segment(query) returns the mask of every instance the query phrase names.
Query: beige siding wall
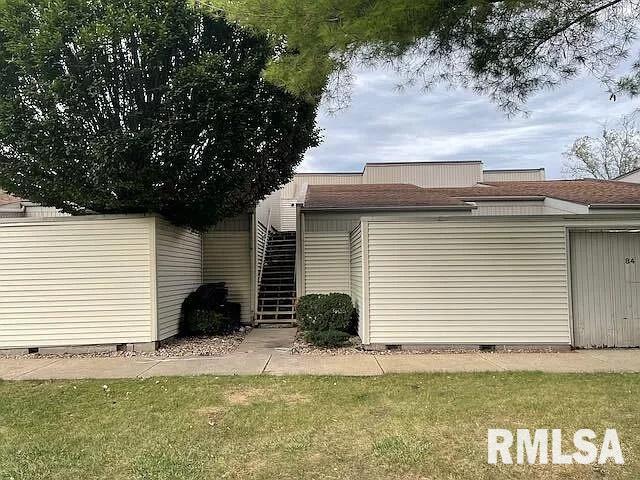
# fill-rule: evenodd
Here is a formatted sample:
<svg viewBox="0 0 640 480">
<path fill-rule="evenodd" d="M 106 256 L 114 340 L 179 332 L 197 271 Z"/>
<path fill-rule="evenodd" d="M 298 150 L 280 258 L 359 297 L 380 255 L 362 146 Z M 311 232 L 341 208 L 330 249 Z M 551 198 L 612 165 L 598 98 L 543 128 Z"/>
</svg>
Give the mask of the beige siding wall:
<svg viewBox="0 0 640 480">
<path fill-rule="evenodd" d="M 259 274 L 263 259 L 266 252 L 267 240 L 267 231 L 266 226 L 261 223 L 257 223 L 256 228 L 256 269 L 255 271 Z"/>
<path fill-rule="evenodd" d="M 363 278 L 362 259 L 362 235 L 361 226 L 359 225 L 350 233 L 350 293 L 359 318 L 358 325 L 358 335 L 362 338 L 364 332 L 362 318 L 361 319 L 363 301 L 362 296 Z"/>
<path fill-rule="evenodd" d="M 513 181 L 538 181 L 545 180 L 545 173 L 544 169 L 534 169 L 530 170 L 527 169 L 523 170 L 487 170 L 483 172 L 483 181 L 486 182 Z"/>
<path fill-rule="evenodd" d="M 290 198 L 283 198 L 281 201 L 280 215 L 281 219 L 280 228 L 281 231 L 296 231 L 296 213 L 295 200 Z"/>
<path fill-rule="evenodd" d="M 307 174 L 301 173 L 294 176 L 293 180 L 284 186 L 282 190 L 283 197 L 290 198 L 302 198 L 307 185 L 328 185 L 357 184 L 362 183 L 362 174 L 358 173 L 330 174 Z"/>
<path fill-rule="evenodd" d="M 458 163 L 425 163 L 403 164 L 370 164 L 365 167 L 362 183 L 368 184 L 377 183 L 405 183 L 412 184 L 422 187 L 459 187 L 472 186 L 482 181 L 482 164 L 478 162 L 462 162 Z"/>
<path fill-rule="evenodd" d="M 487 344 L 512 343 L 570 343 L 565 238 L 565 228 L 560 225 L 533 224 L 525 222 L 382 222 L 370 221 L 369 226 L 369 306 L 370 342 L 383 344 L 406 343 L 448 344 L 453 343 Z"/>
<path fill-rule="evenodd" d="M 306 232 L 304 236 L 304 257 L 305 267 L 304 275 L 305 285 L 305 293 L 351 293 L 350 284 L 350 244 L 349 231 L 343 232 Z"/>
<path fill-rule="evenodd" d="M 546 212 L 543 199 L 538 201 L 489 201 L 475 202 L 478 208 L 472 211 L 473 216 L 474 215 L 540 215 L 548 213 Z"/>
<path fill-rule="evenodd" d="M 640 170 L 639 170 L 632 173 L 631 173 L 620 179 L 620 181 L 634 183 L 640 183 Z"/>
<path fill-rule="evenodd" d="M 178 334 L 178 330 L 182 304 L 185 298 L 202 284 L 202 244 L 200 235 L 188 229 L 175 226 L 163 219 L 157 219 L 155 236 L 156 248 L 157 302 L 157 340 L 162 340 Z"/>
<path fill-rule="evenodd" d="M 261 222 L 266 227 L 270 221 L 271 226 L 280 231 L 281 225 L 281 191 L 279 190 L 264 198 L 265 199 L 257 205 L 255 215 L 256 221 Z"/>
<path fill-rule="evenodd" d="M 205 283 L 220 282 L 225 282 L 229 292 L 229 301 L 241 303 L 241 316 L 243 323 L 252 323 L 251 303 L 252 287 L 252 268 L 251 239 L 250 228 L 242 222 L 237 222 L 237 230 L 231 230 L 228 226 L 223 230 L 214 230 L 203 234 L 203 275 Z M 247 228 L 243 229 L 244 224 Z"/>
<path fill-rule="evenodd" d="M 152 291 L 154 287 L 151 258 L 153 218 L 116 218 L 108 219 L 104 217 L 75 219 L 70 218 L 4 223 L 0 223 L 0 348 L 81 345 L 144 342 L 152 341 Z"/>
</svg>

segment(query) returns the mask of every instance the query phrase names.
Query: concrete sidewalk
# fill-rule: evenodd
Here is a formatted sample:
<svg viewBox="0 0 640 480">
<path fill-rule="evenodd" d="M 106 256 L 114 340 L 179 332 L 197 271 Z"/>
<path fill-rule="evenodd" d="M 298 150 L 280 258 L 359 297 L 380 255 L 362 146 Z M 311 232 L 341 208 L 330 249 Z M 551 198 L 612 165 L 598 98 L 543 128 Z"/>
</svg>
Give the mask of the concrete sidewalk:
<svg viewBox="0 0 640 480">
<path fill-rule="evenodd" d="M 295 355 L 279 352 L 243 352 L 217 357 L 170 358 L 162 359 L 147 357 L 47 358 L 0 358 L 0 379 L 11 380 L 142 378 L 158 376 L 223 375 L 287 375 L 292 374 L 366 376 L 393 373 L 466 372 L 506 371 L 537 371 L 557 373 L 640 372 L 640 349 L 628 350 L 607 350 L 579 351 L 568 353 L 477 353 L 455 354 L 405 354 L 379 355 L 365 354 L 334 356 Z"/>
</svg>

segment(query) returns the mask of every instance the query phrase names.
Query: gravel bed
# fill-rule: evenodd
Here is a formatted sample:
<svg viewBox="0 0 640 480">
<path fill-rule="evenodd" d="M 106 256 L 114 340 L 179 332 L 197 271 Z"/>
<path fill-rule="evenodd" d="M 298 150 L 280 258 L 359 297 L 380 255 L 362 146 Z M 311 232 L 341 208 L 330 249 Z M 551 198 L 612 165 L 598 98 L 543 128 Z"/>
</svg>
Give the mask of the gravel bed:
<svg viewBox="0 0 640 480">
<path fill-rule="evenodd" d="M 234 352 L 251 328 L 243 327 L 239 331 L 223 336 L 184 337 L 171 339 L 162 342 L 159 348 L 154 352 L 134 352 L 128 351 L 106 352 L 80 353 L 42 354 L 37 353 L 15 356 L 0 356 L 0 358 L 86 358 L 109 357 L 182 357 L 213 356 L 225 355 Z"/>
<path fill-rule="evenodd" d="M 291 350 L 291 354 L 296 355 L 325 355 L 329 356 L 342 355 L 428 355 L 476 353 L 478 349 L 463 348 L 413 349 L 398 349 L 382 350 L 378 351 L 374 350 L 365 350 L 361 344 L 360 338 L 356 336 L 351 337 L 348 345 L 336 348 L 326 348 L 314 346 L 304 340 L 302 333 L 298 332 Z M 549 353 L 555 350 L 548 348 L 522 347 L 524 348 L 503 349 L 497 348 L 495 352 L 486 351 L 482 353 Z"/>
</svg>

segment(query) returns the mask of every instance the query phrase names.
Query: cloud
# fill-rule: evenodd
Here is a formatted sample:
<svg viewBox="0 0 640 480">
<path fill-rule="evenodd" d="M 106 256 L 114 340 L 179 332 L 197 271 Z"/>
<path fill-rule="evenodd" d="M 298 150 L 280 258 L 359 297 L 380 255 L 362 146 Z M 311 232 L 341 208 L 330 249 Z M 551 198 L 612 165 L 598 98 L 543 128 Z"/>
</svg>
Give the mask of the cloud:
<svg viewBox="0 0 640 480">
<path fill-rule="evenodd" d="M 482 160 L 487 168 L 532 168 L 545 167 L 549 178 L 561 177 L 562 154 L 579 136 L 599 134 L 602 123 L 614 121 L 638 108 L 637 103 L 625 98 L 612 103 L 600 84 L 593 78 L 579 78 L 554 91 L 542 92 L 530 99 L 526 107 L 530 114 L 508 117 L 486 98 L 469 91 L 440 88 L 425 93 L 416 88 L 396 89 L 402 79 L 391 71 L 379 70 L 357 73 L 354 80 L 351 105 L 347 108 L 334 114 L 323 111 L 319 118 L 319 125 L 323 129 L 324 143 L 308 152 L 298 171 L 360 171 L 366 162 L 385 161 Z"/>
</svg>

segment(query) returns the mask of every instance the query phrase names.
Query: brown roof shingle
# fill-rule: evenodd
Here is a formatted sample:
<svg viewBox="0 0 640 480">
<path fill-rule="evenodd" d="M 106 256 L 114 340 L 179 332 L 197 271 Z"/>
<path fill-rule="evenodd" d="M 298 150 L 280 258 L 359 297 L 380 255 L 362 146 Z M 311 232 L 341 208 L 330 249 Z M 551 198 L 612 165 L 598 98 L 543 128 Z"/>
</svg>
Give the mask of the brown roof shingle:
<svg viewBox="0 0 640 480">
<path fill-rule="evenodd" d="M 502 198 L 506 199 L 521 197 L 550 197 L 585 205 L 615 205 L 620 204 L 640 206 L 640 184 L 624 182 L 586 179 L 578 180 L 527 181 L 505 182 L 492 182 L 473 187 L 447 188 L 426 188 L 405 184 L 314 185 L 308 187 L 304 205 L 305 209 L 326 209 L 425 208 L 471 208 L 461 200 L 478 200 L 484 198 Z"/>
<path fill-rule="evenodd" d="M 304 205 L 305 209 L 373 209 L 380 208 L 384 209 L 405 208 L 453 208 L 470 209 L 471 207 L 460 200 L 443 194 L 412 185 L 404 184 L 359 184 L 355 185 L 308 185 Z"/>
<path fill-rule="evenodd" d="M 21 198 L 13 196 L 1 190 L 0 191 L 0 206 L 1 206 L 12 204 L 19 203 L 23 200 Z"/>
<path fill-rule="evenodd" d="M 490 182 L 478 187 L 435 189 L 439 193 L 459 198 L 469 199 L 485 197 L 504 197 L 531 196 L 550 197 L 585 205 L 612 204 L 640 204 L 640 184 L 603 180 L 586 179 L 582 180 L 558 180 L 536 181 Z"/>
</svg>

